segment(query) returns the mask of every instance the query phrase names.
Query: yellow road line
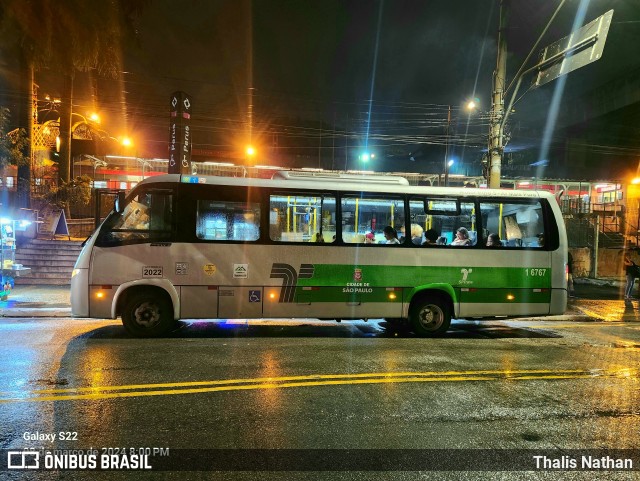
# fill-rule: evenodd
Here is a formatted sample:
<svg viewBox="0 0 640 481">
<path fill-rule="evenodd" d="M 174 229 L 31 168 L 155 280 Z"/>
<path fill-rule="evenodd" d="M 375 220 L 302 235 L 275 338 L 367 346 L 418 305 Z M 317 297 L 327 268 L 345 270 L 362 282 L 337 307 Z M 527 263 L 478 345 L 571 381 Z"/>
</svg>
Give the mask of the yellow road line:
<svg viewBox="0 0 640 481">
<path fill-rule="evenodd" d="M 581 379 L 610 376 L 623 378 L 638 377 L 638 371 L 629 369 L 607 370 L 583 370 L 561 370 L 557 371 L 545 370 L 499 371 L 460 371 L 413 373 L 383 373 L 340 375 L 296 376 L 273 378 L 208 381 L 197 383 L 172 383 L 129 386 L 106 386 L 98 388 L 72 388 L 65 390 L 48 390 L 27 392 L 28 396 L 22 397 L 0 398 L 0 403 L 56 401 L 85 400 L 97 400 L 117 398 L 194 394 L 215 392 L 324 386 L 370 384 L 423 382 L 451 382 L 513 380 L 540 380 Z M 118 392 L 102 392 L 102 391 L 155 388 L 160 387 L 178 387 L 182 389 L 170 389 Z M 51 394 L 51 391 L 70 394 L 44 395 L 38 394 Z M 71 394 L 80 391 L 92 391 L 84 394 Z M 186 386 L 208 385 L 210 387 L 185 387 Z"/>
<path fill-rule="evenodd" d="M 351 379 L 377 377 L 400 377 L 468 375 L 488 375 L 492 374 L 507 375 L 528 373 L 529 374 L 540 374 L 564 372 L 577 373 L 584 373 L 585 369 L 576 369 L 574 370 L 480 370 L 452 371 L 402 372 L 380 373 L 336 374 L 321 374 L 301 376 L 293 376 L 237 379 L 208 381 L 200 381 L 173 383 L 141 384 L 114 386 L 102 386 L 33 390 L 27 392 L 31 394 L 79 392 L 87 391 L 92 392 L 99 391 L 145 389 L 220 385 L 252 383 L 317 380 L 330 379 Z M 2 391 L 1 395 L 11 394 Z"/>
</svg>

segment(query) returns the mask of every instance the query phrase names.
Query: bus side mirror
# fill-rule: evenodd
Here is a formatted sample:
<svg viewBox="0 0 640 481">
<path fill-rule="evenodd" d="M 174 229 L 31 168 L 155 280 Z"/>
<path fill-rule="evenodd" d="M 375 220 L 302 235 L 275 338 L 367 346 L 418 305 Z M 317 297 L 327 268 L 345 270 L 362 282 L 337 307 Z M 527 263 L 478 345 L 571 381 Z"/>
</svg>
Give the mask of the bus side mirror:
<svg viewBox="0 0 640 481">
<path fill-rule="evenodd" d="M 117 193 L 114 203 L 114 211 L 117 213 L 121 213 L 124 211 L 125 199 L 125 193 L 121 191 Z"/>
</svg>

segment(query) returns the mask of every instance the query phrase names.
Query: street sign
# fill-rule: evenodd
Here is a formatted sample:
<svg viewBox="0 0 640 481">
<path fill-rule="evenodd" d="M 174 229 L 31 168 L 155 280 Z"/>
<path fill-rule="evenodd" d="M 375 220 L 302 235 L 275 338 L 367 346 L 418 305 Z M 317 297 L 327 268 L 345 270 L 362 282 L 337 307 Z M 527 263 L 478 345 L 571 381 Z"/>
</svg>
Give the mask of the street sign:
<svg viewBox="0 0 640 481">
<path fill-rule="evenodd" d="M 533 80 L 533 87 L 539 87 L 561 76 L 576 70 L 601 58 L 612 17 L 614 11 L 611 10 L 567 36 L 548 46 L 540 52 L 540 60 L 537 66 L 538 73 Z"/>
<path fill-rule="evenodd" d="M 45 215 L 43 223 L 38 230 L 38 234 L 49 237 L 52 239 L 57 235 L 65 235 L 70 237 L 64 210 L 61 209 L 49 212 Z"/>
<path fill-rule="evenodd" d="M 191 138 L 190 123 L 192 104 L 190 96 L 183 92 L 179 91 L 172 94 L 170 102 L 170 121 L 169 144 L 169 158 L 168 173 L 191 174 L 191 147 L 192 143 Z"/>
</svg>

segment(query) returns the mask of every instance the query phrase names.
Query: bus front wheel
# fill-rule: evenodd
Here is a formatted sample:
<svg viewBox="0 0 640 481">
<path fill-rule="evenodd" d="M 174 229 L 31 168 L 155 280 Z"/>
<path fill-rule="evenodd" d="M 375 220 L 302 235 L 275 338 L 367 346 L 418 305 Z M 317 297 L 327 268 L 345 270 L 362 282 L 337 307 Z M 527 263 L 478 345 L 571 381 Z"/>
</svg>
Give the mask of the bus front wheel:
<svg viewBox="0 0 640 481">
<path fill-rule="evenodd" d="M 444 335 L 449 328 L 451 321 L 451 315 L 450 306 L 448 302 L 440 296 L 424 296 L 412 303 L 409 315 L 411 325 L 415 334 L 421 337 L 435 337 Z"/>
<path fill-rule="evenodd" d="M 124 304 L 121 315 L 123 324 L 126 330 L 131 334 L 137 337 L 157 337 L 169 332 L 174 325 L 173 312 L 171 303 L 167 296 L 153 291 L 141 292 L 137 292 L 127 298 Z"/>
</svg>

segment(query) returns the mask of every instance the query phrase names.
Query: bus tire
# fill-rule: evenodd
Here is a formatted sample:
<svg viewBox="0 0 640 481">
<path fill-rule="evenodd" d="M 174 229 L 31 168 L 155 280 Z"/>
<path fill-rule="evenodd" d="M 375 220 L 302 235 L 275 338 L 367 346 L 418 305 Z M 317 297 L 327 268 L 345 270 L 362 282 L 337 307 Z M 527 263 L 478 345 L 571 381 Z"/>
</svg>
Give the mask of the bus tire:
<svg viewBox="0 0 640 481">
<path fill-rule="evenodd" d="M 436 337 L 444 335 L 450 327 L 451 319 L 451 313 L 450 304 L 446 299 L 441 296 L 435 295 L 424 295 L 412 302 L 409 314 L 409 318 L 412 329 L 415 334 L 421 337 Z"/>
<path fill-rule="evenodd" d="M 121 312 L 122 322 L 127 332 L 136 337 L 150 338 L 162 336 L 170 331 L 175 325 L 173 314 L 172 304 L 165 292 L 161 293 L 156 290 L 137 291 L 126 298 Z"/>
</svg>

